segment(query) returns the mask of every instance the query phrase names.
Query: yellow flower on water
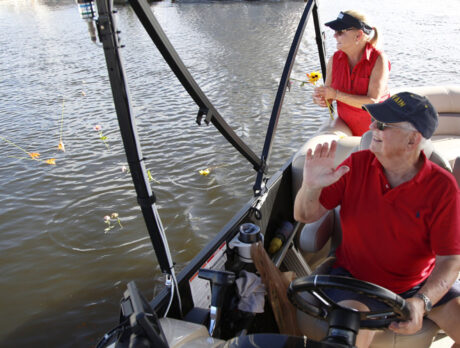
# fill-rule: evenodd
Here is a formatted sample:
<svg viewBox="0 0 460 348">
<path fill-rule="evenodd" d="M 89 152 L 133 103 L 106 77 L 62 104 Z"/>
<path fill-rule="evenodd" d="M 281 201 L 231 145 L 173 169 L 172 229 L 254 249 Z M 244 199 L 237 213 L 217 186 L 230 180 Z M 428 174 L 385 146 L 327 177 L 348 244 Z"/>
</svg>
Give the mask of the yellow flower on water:
<svg viewBox="0 0 460 348">
<path fill-rule="evenodd" d="M 148 179 L 149 181 L 153 181 L 154 180 L 151 174 L 150 170 L 147 170 Z"/>
<path fill-rule="evenodd" d="M 28 153 L 31 158 L 34 159 L 38 159 L 40 156 L 40 154 L 35 152 L 31 153 L 30 152 Z"/>
<path fill-rule="evenodd" d="M 316 71 L 309 74 L 309 73 L 306 74 L 308 81 L 309 82 L 315 85 L 318 80 L 322 77 L 322 74 L 320 72 Z"/>
<path fill-rule="evenodd" d="M 47 160 L 44 162 L 51 165 L 55 165 L 57 163 L 54 161 L 57 161 L 53 158 Z"/>
<path fill-rule="evenodd" d="M 118 216 L 118 213 L 115 212 L 111 214 L 110 218 L 114 219 L 118 218 L 119 214 Z"/>
<path fill-rule="evenodd" d="M 147 170 L 147 173 L 149 182 L 152 181 L 158 184 L 160 184 L 160 182 L 154 178 L 151 174 L 150 170 Z"/>
<path fill-rule="evenodd" d="M 65 147 L 63 142 L 61 140 L 58 145 L 58 150 L 60 150 L 64 152 L 65 152 Z"/>
<path fill-rule="evenodd" d="M 210 174 L 210 170 L 211 169 L 207 168 L 203 170 L 199 170 L 199 174 L 205 176 L 209 175 Z"/>
</svg>

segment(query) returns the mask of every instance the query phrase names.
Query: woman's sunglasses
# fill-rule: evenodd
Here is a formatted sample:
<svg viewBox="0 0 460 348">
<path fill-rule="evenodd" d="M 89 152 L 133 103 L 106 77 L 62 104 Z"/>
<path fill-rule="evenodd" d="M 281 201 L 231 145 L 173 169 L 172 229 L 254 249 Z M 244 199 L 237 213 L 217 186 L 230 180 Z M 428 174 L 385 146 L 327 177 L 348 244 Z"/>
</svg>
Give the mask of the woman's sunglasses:
<svg viewBox="0 0 460 348">
<path fill-rule="evenodd" d="M 353 28 L 347 28 L 349 29 L 337 30 L 336 29 L 335 34 L 338 36 L 340 36 L 346 32 L 355 29 Z"/>
</svg>

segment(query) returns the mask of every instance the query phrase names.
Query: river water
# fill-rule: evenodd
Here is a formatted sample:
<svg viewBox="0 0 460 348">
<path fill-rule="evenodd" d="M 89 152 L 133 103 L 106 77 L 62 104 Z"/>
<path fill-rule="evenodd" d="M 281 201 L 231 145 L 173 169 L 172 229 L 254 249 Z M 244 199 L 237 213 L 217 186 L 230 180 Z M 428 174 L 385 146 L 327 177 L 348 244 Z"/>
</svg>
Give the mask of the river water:
<svg viewBox="0 0 460 348">
<path fill-rule="evenodd" d="M 118 128 L 102 49 L 93 43 L 73 1 L 19 0 L 0 0 L 0 149 L 0 264 L 1 284 L 0 347 L 46 346 L 51 347 L 91 347 L 118 321 L 119 301 L 128 281 L 135 280 L 143 293 L 150 299 L 162 286 L 158 267 L 134 193 L 130 175 L 123 171 L 126 161 Z M 147 168 L 153 177 L 151 184 L 158 198 L 157 205 L 167 234 L 173 257 L 180 270 L 221 228 L 250 197 L 255 174 L 248 162 L 221 137 L 212 126 L 196 126 L 197 108 L 162 60 L 130 8 L 120 6 L 118 17 L 128 81 Z M 256 153 L 260 154 L 277 86 L 296 26 L 305 5 L 304 1 L 168 1 L 152 4 L 152 10 L 195 79 L 226 120 Z M 366 2 L 354 0 L 322 0 L 320 15 L 323 22 L 334 19 L 340 10 L 355 8 L 369 14 L 383 36 L 383 47 L 392 61 L 391 86 L 460 83 L 460 52 L 456 46 L 460 36 L 460 3 L 456 0 L 442 0 L 442 7 L 429 0 Z M 329 115 L 311 104 L 311 87 L 295 85 L 286 96 L 270 163 L 272 173 L 307 139 Z M 305 73 L 319 70 L 312 26 L 307 29 L 292 76 L 303 80 Z M 326 30 L 328 57 L 334 51 L 335 43 L 330 30 Z M 103 217 L 117 212 L 120 220 L 112 219 L 109 227 Z M 198 170 L 212 167 L 210 176 L 200 176 Z M 38 160 L 32 160 L 27 153 L 40 153 Z M 61 139 L 65 146 L 65 152 L 56 149 Z M 44 162 L 51 158 L 55 159 L 55 166 Z"/>
</svg>

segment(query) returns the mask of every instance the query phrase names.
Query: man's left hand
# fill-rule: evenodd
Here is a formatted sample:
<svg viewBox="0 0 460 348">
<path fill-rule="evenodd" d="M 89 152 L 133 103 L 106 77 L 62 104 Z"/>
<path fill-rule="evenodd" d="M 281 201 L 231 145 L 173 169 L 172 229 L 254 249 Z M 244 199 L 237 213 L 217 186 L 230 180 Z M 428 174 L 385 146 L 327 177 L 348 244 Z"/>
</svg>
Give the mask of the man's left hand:
<svg viewBox="0 0 460 348">
<path fill-rule="evenodd" d="M 422 328 L 423 322 L 423 318 L 425 310 L 425 306 L 423 300 L 417 297 L 414 297 L 406 299 L 406 303 L 409 308 L 411 315 L 411 319 L 407 321 L 399 322 L 392 322 L 389 327 L 393 331 L 400 334 L 413 334 L 417 332 Z"/>
</svg>

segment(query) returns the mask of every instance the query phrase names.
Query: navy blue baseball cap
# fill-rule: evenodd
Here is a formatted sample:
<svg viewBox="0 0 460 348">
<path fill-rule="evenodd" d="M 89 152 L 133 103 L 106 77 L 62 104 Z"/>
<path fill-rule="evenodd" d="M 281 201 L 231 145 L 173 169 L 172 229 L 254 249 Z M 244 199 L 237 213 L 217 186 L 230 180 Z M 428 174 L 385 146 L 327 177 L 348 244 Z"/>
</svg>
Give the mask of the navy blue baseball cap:
<svg viewBox="0 0 460 348">
<path fill-rule="evenodd" d="M 409 122 L 421 133 L 424 138 L 428 139 L 431 137 L 438 125 L 438 115 L 436 110 L 427 98 L 410 92 L 402 92 L 393 95 L 388 99 L 383 102 L 374 104 L 366 104 L 362 106 L 372 117 L 378 121 L 386 123 Z"/>
<path fill-rule="evenodd" d="M 351 15 L 341 11 L 336 20 L 325 23 L 325 25 L 336 31 L 338 31 L 352 28 L 361 29 L 365 34 L 369 35 L 373 29 L 373 28 Z"/>
</svg>

